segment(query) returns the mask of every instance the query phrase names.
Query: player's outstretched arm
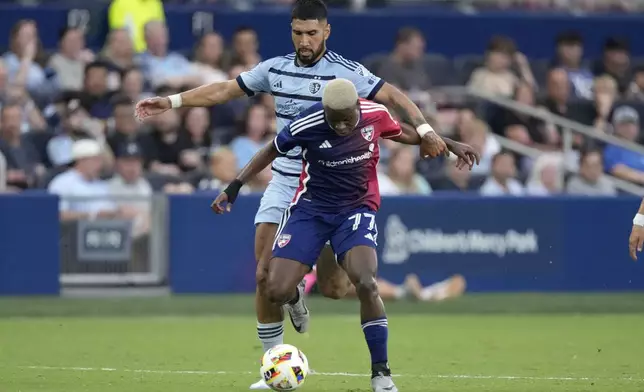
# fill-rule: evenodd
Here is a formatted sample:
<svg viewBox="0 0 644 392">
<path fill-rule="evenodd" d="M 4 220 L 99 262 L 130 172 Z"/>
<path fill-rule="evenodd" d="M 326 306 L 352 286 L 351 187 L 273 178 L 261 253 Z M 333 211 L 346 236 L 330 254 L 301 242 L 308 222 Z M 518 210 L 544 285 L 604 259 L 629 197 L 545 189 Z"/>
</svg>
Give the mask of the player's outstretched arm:
<svg viewBox="0 0 644 392">
<path fill-rule="evenodd" d="M 636 261 L 637 259 L 637 253 L 642 251 L 644 243 L 644 200 L 642 200 L 638 211 L 633 220 L 633 224 L 632 229 L 629 240 L 629 253 L 632 259 Z"/>
<path fill-rule="evenodd" d="M 421 138 L 421 153 L 425 156 L 434 158 L 449 152 L 445 143 L 426 120 L 421 111 L 409 98 L 398 89 L 389 83 L 385 83 L 375 96 L 375 100 L 384 104 L 394 110 L 402 120 L 404 122 L 412 125 Z"/>
<path fill-rule="evenodd" d="M 218 214 L 225 212 L 230 212 L 242 186 L 252 179 L 269 165 L 279 154 L 274 142 L 270 142 L 257 153 L 253 157 L 250 161 L 240 172 L 237 177 L 211 204 L 211 209 Z"/>
<path fill-rule="evenodd" d="M 155 97 L 142 100 L 136 104 L 136 116 L 141 120 L 151 116 L 160 114 L 170 109 L 182 107 L 208 107 L 227 102 L 234 99 L 242 97 L 245 93 L 236 80 L 229 80 L 227 81 L 208 84 L 177 94 L 164 97 Z"/>
<path fill-rule="evenodd" d="M 447 146 L 449 151 L 458 157 L 457 167 L 461 168 L 467 166 L 471 169 L 475 163 L 478 164 L 480 160 L 480 155 L 474 148 L 466 144 L 457 142 L 451 139 L 445 137 L 441 137 Z M 400 135 L 389 138 L 392 140 L 403 144 L 412 145 L 420 145 L 422 141 L 418 133 L 415 131 L 414 127 L 408 124 L 402 123 L 400 127 L 402 131 Z"/>
</svg>

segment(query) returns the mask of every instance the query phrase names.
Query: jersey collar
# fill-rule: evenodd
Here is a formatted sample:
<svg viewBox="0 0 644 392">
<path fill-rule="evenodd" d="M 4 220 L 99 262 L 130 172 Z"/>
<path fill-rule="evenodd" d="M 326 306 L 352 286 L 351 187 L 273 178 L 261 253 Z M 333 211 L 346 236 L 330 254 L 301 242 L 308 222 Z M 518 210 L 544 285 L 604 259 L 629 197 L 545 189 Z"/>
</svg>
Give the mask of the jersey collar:
<svg viewBox="0 0 644 392">
<path fill-rule="evenodd" d="M 326 48 L 325 50 L 318 60 L 308 65 L 301 65 L 298 63 L 297 52 L 294 59 L 294 64 L 296 67 L 305 68 L 309 68 L 313 67 L 319 63 L 326 55 L 328 51 Z"/>
</svg>

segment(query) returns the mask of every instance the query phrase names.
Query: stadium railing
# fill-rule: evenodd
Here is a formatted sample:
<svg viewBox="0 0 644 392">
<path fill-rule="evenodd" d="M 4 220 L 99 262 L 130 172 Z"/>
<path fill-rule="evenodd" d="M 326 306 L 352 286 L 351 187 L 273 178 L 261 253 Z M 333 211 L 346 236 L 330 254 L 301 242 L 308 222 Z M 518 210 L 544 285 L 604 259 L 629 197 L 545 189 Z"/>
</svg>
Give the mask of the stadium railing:
<svg viewBox="0 0 644 392">
<path fill-rule="evenodd" d="M 7 163 L 5 158 L 1 151 L 0 153 L 0 192 L 5 190 L 6 189 L 7 179 Z"/>
<path fill-rule="evenodd" d="M 162 284 L 166 281 L 168 267 L 167 256 L 168 235 L 167 230 L 167 199 L 165 195 L 156 195 L 151 197 L 121 196 L 111 196 L 107 199 L 101 199 L 85 197 L 63 197 L 60 202 L 79 203 L 108 203 L 119 206 L 127 205 L 139 211 L 135 219 L 111 219 L 69 220 L 60 222 L 60 247 L 61 251 L 60 282 L 62 286 L 84 286 L 157 285 Z"/>
<path fill-rule="evenodd" d="M 554 125 L 563 130 L 563 156 L 569 156 L 573 151 L 573 134 L 580 134 L 588 138 L 607 144 L 613 144 L 644 155 L 644 146 L 624 140 L 596 129 L 554 114 L 550 112 L 517 102 L 511 99 L 492 95 L 465 87 L 451 87 L 440 90 L 445 94 L 464 97 L 489 104 L 493 104 L 504 109 L 515 111 Z M 535 158 L 545 153 L 535 148 L 523 145 L 501 136 L 494 135 L 503 147 L 521 155 Z M 633 195 L 644 196 L 644 187 L 634 184 L 611 175 L 607 176 L 614 184 L 617 189 Z M 567 167 L 566 170 L 570 172 L 576 172 L 576 168 Z"/>
</svg>

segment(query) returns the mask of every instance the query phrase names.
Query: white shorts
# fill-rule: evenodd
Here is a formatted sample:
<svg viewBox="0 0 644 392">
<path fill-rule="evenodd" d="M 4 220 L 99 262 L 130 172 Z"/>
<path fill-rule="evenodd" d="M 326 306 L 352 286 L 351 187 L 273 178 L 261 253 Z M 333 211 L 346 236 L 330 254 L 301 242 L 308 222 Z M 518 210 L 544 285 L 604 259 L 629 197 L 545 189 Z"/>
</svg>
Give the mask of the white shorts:
<svg viewBox="0 0 644 392">
<path fill-rule="evenodd" d="M 273 176 L 261 199 L 260 205 L 255 217 L 255 225 L 262 223 L 270 223 L 279 224 L 282 216 L 286 209 L 288 208 L 294 197 L 299 183 L 299 178 L 295 177 L 288 177 L 273 171 L 272 174 Z"/>
</svg>

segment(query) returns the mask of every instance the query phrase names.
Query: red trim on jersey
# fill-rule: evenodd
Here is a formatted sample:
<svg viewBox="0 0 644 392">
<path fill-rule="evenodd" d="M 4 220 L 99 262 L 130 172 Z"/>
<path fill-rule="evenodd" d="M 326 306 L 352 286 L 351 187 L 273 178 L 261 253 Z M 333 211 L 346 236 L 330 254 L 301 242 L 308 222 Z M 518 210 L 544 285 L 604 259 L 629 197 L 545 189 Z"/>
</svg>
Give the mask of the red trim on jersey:
<svg viewBox="0 0 644 392">
<path fill-rule="evenodd" d="M 298 202 L 300 196 L 306 191 L 306 183 L 309 179 L 310 177 L 308 173 L 306 160 L 302 159 L 302 171 L 299 180 L 299 184 L 294 196 L 292 200 L 292 204 L 294 204 Z"/>
</svg>

